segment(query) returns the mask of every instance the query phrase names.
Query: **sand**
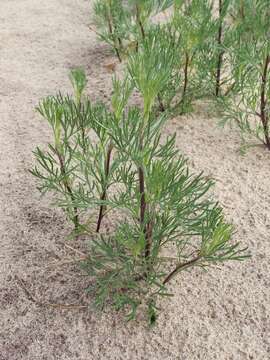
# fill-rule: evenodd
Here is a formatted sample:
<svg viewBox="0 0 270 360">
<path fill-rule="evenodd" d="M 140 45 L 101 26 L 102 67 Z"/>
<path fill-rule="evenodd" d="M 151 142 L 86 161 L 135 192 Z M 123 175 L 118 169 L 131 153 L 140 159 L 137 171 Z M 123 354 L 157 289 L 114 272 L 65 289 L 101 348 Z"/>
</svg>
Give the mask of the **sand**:
<svg viewBox="0 0 270 360">
<path fill-rule="evenodd" d="M 126 323 L 121 315 L 108 309 L 103 313 L 97 313 L 93 307 L 64 309 L 59 307 L 42 306 L 38 303 L 80 304 L 87 282 L 80 270 L 71 265 L 61 265 L 62 259 L 73 259 L 75 252 L 63 244 L 81 247 L 65 240 L 70 229 L 61 211 L 51 208 L 49 196 L 41 198 L 36 188 L 37 183 L 28 172 L 33 163 L 32 149 L 49 141 L 51 134 L 47 126 L 33 110 L 39 99 L 58 90 L 71 91 L 67 75 L 70 68 L 82 65 L 86 70 L 89 80 L 87 93 L 94 99 L 107 99 L 111 90 L 111 75 L 104 65 L 114 61 L 107 46 L 98 41 L 94 33 L 89 31 L 91 2 L 87 0 L 1 0 L 0 9 L 0 236 L 0 360 L 107 359 L 189 360 L 200 359 L 236 360 L 241 359 L 266 360 L 270 358 L 270 265 L 269 261 L 270 249 L 269 235 L 270 227 L 269 204 L 270 153 L 261 148 L 253 148 L 244 157 L 239 153 L 240 137 L 236 129 L 222 129 L 217 126 L 218 121 L 207 103 L 197 104 L 193 116 L 183 116 L 169 121 L 166 127 L 166 133 L 177 132 L 177 144 L 196 172 L 203 171 L 216 179 L 215 195 L 224 207 L 228 219 L 233 221 L 238 231 L 234 239 L 249 247 L 253 259 L 242 263 L 229 263 L 206 274 L 199 270 L 194 270 L 179 277 L 171 286 L 175 285 L 175 297 L 161 302 L 162 310 L 156 327 L 149 329 L 141 316 L 136 322 Z"/>
</svg>

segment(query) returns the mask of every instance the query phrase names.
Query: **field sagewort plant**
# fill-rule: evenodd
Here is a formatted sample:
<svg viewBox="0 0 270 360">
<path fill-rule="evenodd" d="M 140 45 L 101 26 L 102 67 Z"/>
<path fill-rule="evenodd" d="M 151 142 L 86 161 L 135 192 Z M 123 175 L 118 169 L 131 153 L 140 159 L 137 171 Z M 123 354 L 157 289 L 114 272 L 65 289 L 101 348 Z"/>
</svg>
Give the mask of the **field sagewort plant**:
<svg viewBox="0 0 270 360">
<path fill-rule="evenodd" d="M 43 100 L 38 109 L 42 116 L 46 118 L 53 129 L 55 144 L 50 144 L 47 151 L 36 149 L 35 154 L 39 165 L 31 172 L 40 179 L 42 190 L 51 190 L 59 194 L 58 205 L 66 209 L 73 222 L 77 225 L 78 215 L 83 214 L 87 222 L 79 226 L 78 232 L 88 233 L 91 237 L 89 254 L 82 266 L 94 281 L 94 285 L 90 289 L 94 295 L 96 305 L 102 308 L 109 302 L 118 310 L 123 309 L 128 311 L 127 319 L 134 319 L 140 306 L 146 308 L 149 323 L 153 325 L 157 316 L 157 302 L 160 297 L 171 295 L 168 286 L 180 272 L 195 267 L 205 268 L 210 265 L 230 260 L 244 260 L 247 256 L 237 244 L 230 243 L 234 228 L 225 221 L 221 207 L 207 196 L 214 182 L 200 174 L 196 175 L 190 172 L 186 161 L 175 147 L 175 135 L 161 141 L 162 130 L 166 119 L 166 114 L 155 115 L 154 105 L 167 80 L 168 68 L 160 66 L 158 60 L 147 67 L 144 53 L 137 52 L 130 57 L 128 65 L 128 72 L 123 81 L 114 79 L 114 92 L 112 98 L 112 110 L 108 111 L 102 103 L 92 104 L 82 93 L 86 83 L 84 72 L 78 70 L 72 71 L 71 78 L 75 92 L 75 98 L 59 95 Z M 134 86 L 141 93 L 143 100 L 143 109 L 127 105 Z M 112 215 L 110 232 L 103 232 L 101 224 L 104 218 Z"/>
</svg>

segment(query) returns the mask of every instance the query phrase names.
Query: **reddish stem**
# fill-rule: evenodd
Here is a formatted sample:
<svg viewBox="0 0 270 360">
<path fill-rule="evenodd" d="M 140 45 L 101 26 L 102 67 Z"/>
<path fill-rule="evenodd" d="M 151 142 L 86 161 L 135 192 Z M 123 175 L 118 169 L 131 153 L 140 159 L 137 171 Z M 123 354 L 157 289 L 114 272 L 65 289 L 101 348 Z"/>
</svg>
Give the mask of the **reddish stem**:
<svg viewBox="0 0 270 360">
<path fill-rule="evenodd" d="M 221 70 L 223 59 L 223 55 L 224 53 L 225 52 L 221 51 L 219 53 L 217 65 L 216 80 L 216 86 L 215 95 L 219 97 L 220 89 L 221 74 Z M 219 26 L 217 40 L 218 46 L 221 46 L 222 42 L 223 23 L 222 22 L 222 6 L 223 8 L 222 0 L 219 0 Z"/>
<path fill-rule="evenodd" d="M 270 151 L 270 146 L 269 129 L 268 124 L 269 126 L 269 116 L 266 111 L 267 107 L 266 89 L 267 81 L 268 70 L 270 62 L 270 54 L 267 54 L 264 65 L 261 81 L 261 90 L 260 111 L 260 116 L 264 131 L 265 140 L 265 144 Z"/>
<path fill-rule="evenodd" d="M 66 172 L 64 161 L 63 157 L 60 152 L 56 149 L 56 151 L 55 151 L 58 158 L 59 159 L 60 169 L 61 174 L 64 179 L 63 183 L 72 201 L 73 203 L 75 199 L 74 196 L 72 189 L 66 177 L 67 177 Z M 75 230 L 77 230 L 79 226 L 78 208 L 77 207 L 73 207 L 74 212 L 73 223 L 74 221 Z"/>
<path fill-rule="evenodd" d="M 184 263 L 179 264 L 164 280 L 163 283 L 164 285 L 169 282 L 174 275 L 181 269 L 187 267 L 188 267 L 194 264 L 202 258 L 199 256 L 195 257 L 195 258 L 188 261 Z"/>
<path fill-rule="evenodd" d="M 110 165 L 112 149 L 112 145 L 109 145 L 105 162 L 105 175 L 106 181 L 108 178 L 110 169 Z M 101 225 L 102 220 L 104 215 L 104 206 L 103 203 L 100 207 L 97 223 L 96 232 L 99 233 Z M 107 185 L 106 183 L 102 194 L 100 200 L 103 201 L 106 199 L 107 191 Z"/>
<path fill-rule="evenodd" d="M 185 59 L 184 76 L 184 83 L 182 97 L 182 101 L 183 103 L 186 95 L 186 92 L 188 84 L 188 72 L 189 60 L 189 56 L 187 52 L 185 54 Z"/>
</svg>

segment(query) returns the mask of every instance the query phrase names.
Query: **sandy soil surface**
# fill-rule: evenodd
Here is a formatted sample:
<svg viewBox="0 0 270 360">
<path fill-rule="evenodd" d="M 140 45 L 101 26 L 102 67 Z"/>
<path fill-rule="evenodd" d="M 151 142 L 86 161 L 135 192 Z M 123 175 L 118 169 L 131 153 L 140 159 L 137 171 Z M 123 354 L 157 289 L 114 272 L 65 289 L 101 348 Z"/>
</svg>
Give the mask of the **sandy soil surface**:
<svg viewBox="0 0 270 360">
<path fill-rule="evenodd" d="M 109 97 L 111 87 L 111 75 L 104 66 L 112 60 L 109 49 L 98 41 L 88 28 L 90 21 L 90 4 L 88 0 L 1 0 L 0 9 L 0 235 L 0 360 L 106 359 L 121 359 L 182 360 L 205 359 L 234 360 L 241 359 L 266 360 L 270 358 L 270 265 L 269 261 L 270 201 L 270 153 L 260 148 L 253 149 L 244 157 L 239 154 L 240 137 L 236 130 L 220 130 L 206 103 L 199 105 L 192 117 L 182 117 L 170 121 L 165 130 L 169 133 L 177 131 L 177 143 L 196 171 L 205 170 L 206 174 L 216 178 L 215 194 L 225 208 L 228 218 L 235 223 L 237 230 L 236 239 L 249 247 L 253 257 L 244 263 L 227 264 L 219 270 L 212 270 L 207 274 L 197 270 L 185 274 L 175 281 L 175 298 L 162 302 L 163 311 L 155 328 L 150 330 L 143 321 L 128 323 L 119 315 L 107 309 L 105 313 L 99 314 L 91 307 L 87 309 L 74 308 L 70 309 L 39 306 L 39 302 L 64 304 L 81 303 L 81 296 L 87 281 L 78 269 L 71 266 L 58 266 L 62 259 L 74 257 L 74 252 L 64 245 L 69 228 L 62 213 L 50 207 L 50 199 L 40 197 L 34 180 L 27 171 L 34 161 L 31 152 L 36 145 L 46 143 L 50 138 L 50 133 L 46 125 L 33 110 L 39 99 L 60 89 L 70 91 L 67 75 L 70 68 L 77 66 L 85 66 L 89 79 L 88 94 L 95 98 Z"/>
</svg>

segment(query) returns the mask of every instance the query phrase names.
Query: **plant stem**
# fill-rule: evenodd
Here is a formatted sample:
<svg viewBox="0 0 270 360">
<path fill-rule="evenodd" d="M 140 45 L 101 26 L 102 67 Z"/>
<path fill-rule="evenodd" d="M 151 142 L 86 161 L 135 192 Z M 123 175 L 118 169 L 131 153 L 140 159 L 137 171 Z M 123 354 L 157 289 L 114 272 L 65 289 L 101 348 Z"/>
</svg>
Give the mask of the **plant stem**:
<svg viewBox="0 0 270 360">
<path fill-rule="evenodd" d="M 233 92 L 233 90 L 236 85 L 236 81 L 234 81 L 233 84 L 230 85 L 224 93 L 224 97 L 226 97 L 232 90 Z"/>
<path fill-rule="evenodd" d="M 185 100 L 186 94 L 188 83 L 188 75 L 189 59 L 189 55 L 187 51 L 185 54 L 185 59 L 184 76 L 184 84 L 183 89 L 181 102 L 184 102 Z"/>
<path fill-rule="evenodd" d="M 80 126 L 82 142 L 83 152 L 85 155 L 86 151 L 86 131 L 85 124 L 83 118 L 83 116 L 81 116 L 83 106 L 81 100 L 81 96 L 76 102 L 77 106 L 79 110 L 79 114 L 80 122 L 79 121 Z"/>
<path fill-rule="evenodd" d="M 110 165 L 112 150 L 112 144 L 109 144 L 105 161 L 105 181 L 107 182 L 109 174 L 110 169 Z M 102 220 L 104 215 L 104 206 L 103 203 L 100 207 L 97 223 L 96 232 L 99 233 L 101 225 Z M 106 199 L 107 189 L 107 183 L 106 183 L 103 190 L 100 200 L 103 201 Z"/>
<path fill-rule="evenodd" d="M 147 205 L 145 197 L 145 177 L 144 170 L 142 165 L 141 164 L 138 168 L 139 183 L 140 201 L 140 223 L 144 233 L 145 237 L 145 249 L 144 256 L 146 261 L 149 259 L 151 248 L 152 226 L 152 222 L 148 222 L 146 225 L 145 222 L 145 214 L 147 209 Z M 143 147 L 143 140 L 141 136 L 140 144 L 140 148 L 142 151 Z"/>
<path fill-rule="evenodd" d="M 180 269 L 188 267 L 193 265 L 201 259 L 201 256 L 198 256 L 184 263 L 182 263 L 176 266 L 176 268 L 164 279 L 163 283 L 164 285 L 169 282 L 172 278 Z"/>
<path fill-rule="evenodd" d="M 114 44 L 114 49 L 116 53 L 118 59 L 121 64 L 122 61 L 119 50 L 116 44 L 115 45 L 115 40 L 113 26 L 113 22 L 111 12 L 111 1 L 109 1 L 109 5 L 107 17 L 108 22 L 108 26 L 109 32 L 113 38 Z M 118 38 L 119 45 L 121 45 L 122 44 L 121 39 Z"/>
<path fill-rule="evenodd" d="M 267 54 L 264 64 L 262 76 L 261 81 L 261 90 L 260 111 L 260 116 L 264 131 L 265 140 L 265 144 L 270 151 L 270 147 L 269 128 L 268 129 L 269 122 L 269 115 L 267 114 L 266 107 L 267 109 L 266 89 L 267 81 L 268 69 L 270 62 L 270 54 Z"/>
<path fill-rule="evenodd" d="M 64 178 L 64 183 L 63 181 L 66 190 L 68 193 L 73 203 L 75 199 L 74 196 L 72 189 L 67 179 L 66 171 L 63 157 L 61 153 L 60 153 L 58 149 L 56 149 L 56 154 L 59 160 L 60 167 L 60 171 L 63 178 Z M 79 222 L 78 211 L 77 207 L 74 206 L 73 208 L 74 214 L 73 221 L 75 228 L 75 230 L 77 230 L 79 226 Z"/>
<path fill-rule="evenodd" d="M 140 201 L 140 222 L 142 226 L 144 226 L 145 212 L 146 208 L 145 195 L 145 185 L 144 176 L 144 172 L 141 166 L 140 166 L 138 170 L 139 174 L 139 183 Z"/>
<path fill-rule="evenodd" d="M 140 11 L 138 3 L 136 6 L 136 16 L 137 20 L 141 33 L 143 39 L 145 39 L 145 32 L 140 16 Z"/>
<path fill-rule="evenodd" d="M 223 59 L 224 52 L 225 51 L 221 50 L 219 52 L 217 64 L 216 79 L 216 84 L 215 95 L 219 97 L 220 89 L 221 71 Z M 222 43 L 223 24 L 222 19 L 222 9 L 223 5 L 222 0 L 219 0 L 219 26 L 217 40 L 218 47 L 221 47 Z"/>
<path fill-rule="evenodd" d="M 151 250 L 152 235 L 153 227 L 153 222 L 151 221 L 149 221 L 146 226 L 145 229 L 146 246 L 145 249 L 145 258 L 148 259 L 149 259 Z"/>
<path fill-rule="evenodd" d="M 146 224 L 145 223 L 145 215 L 147 207 L 146 201 L 145 198 L 145 186 L 144 171 L 141 165 L 138 169 L 139 175 L 139 184 L 140 198 L 141 196 L 140 203 L 140 223 L 143 228 L 143 231 L 145 235 L 145 242 L 146 240 L 145 247 L 145 251 L 144 255 L 146 260 L 147 261 L 150 255 L 151 247 L 152 226 L 151 221 Z"/>
</svg>

